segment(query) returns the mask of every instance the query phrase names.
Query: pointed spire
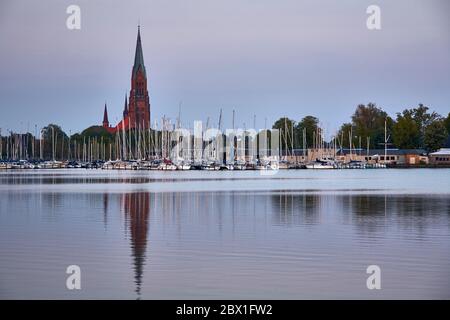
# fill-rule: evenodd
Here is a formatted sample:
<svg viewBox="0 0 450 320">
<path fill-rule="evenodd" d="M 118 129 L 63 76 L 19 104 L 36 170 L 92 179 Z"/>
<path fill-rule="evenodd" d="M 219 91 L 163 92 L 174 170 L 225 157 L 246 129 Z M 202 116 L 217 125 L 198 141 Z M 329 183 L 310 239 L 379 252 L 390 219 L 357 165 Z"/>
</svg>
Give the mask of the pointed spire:
<svg viewBox="0 0 450 320">
<path fill-rule="evenodd" d="M 144 64 L 144 60 L 143 56 L 141 40 L 140 33 L 140 25 L 138 25 L 138 31 L 136 47 L 134 64 L 133 69 L 133 75 L 136 75 L 137 72 L 140 68 L 146 78 L 146 72 Z"/>
<path fill-rule="evenodd" d="M 107 105 L 105 101 L 104 111 L 103 124 L 104 127 L 109 127 L 109 122 L 108 118 Z"/>
<path fill-rule="evenodd" d="M 128 113 L 128 103 L 127 94 L 125 94 L 125 100 L 124 107 L 123 116 L 124 118 L 127 117 Z"/>
</svg>

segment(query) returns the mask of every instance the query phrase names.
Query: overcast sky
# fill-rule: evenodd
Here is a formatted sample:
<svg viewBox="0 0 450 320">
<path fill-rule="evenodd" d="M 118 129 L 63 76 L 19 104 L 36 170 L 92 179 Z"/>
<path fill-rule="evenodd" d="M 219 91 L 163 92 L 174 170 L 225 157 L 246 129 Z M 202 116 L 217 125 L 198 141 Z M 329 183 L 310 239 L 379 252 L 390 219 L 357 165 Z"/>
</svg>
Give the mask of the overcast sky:
<svg viewBox="0 0 450 320">
<path fill-rule="evenodd" d="M 103 105 L 107 101 L 111 123 L 116 123 L 122 113 L 125 93 L 129 92 L 137 29 L 140 21 L 143 50 L 149 83 L 152 121 L 165 115 L 174 119 L 178 114 L 178 104 L 182 101 L 182 122 L 189 123 L 209 117 L 217 124 L 219 109 L 223 108 L 225 125 L 231 126 L 232 109 L 236 109 L 236 124 L 252 126 L 255 113 L 257 128 L 264 128 L 265 117 L 269 125 L 278 118 L 285 115 L 298 121 L 305 115 L 318 116 L 327 131 L 332 132 L 349 119 L 357 104 L 374 102 L 394 116 L 397 111 L 423 103 L 442 114 L 450 113 L 450 0 L 402 0 L 390 1 L 342 0 L 338 1 L 314 0 L 218 0 L 82 1 L 42 0 L 38 1 L 0 0 L 0 125 L 1 129 L 33 130 L 35 123 L 40 127 L 51 122 L 59 124 L 68 132 L 75 132 L 102 121 Z M 366 28 L 366 8 L 374 3 L 381 7 L 382 30 L 371 31 Z M 68 30 L 66 26 L 66 9 L 72 3 L 81 7 L 81 30 Z"/>
</svg>

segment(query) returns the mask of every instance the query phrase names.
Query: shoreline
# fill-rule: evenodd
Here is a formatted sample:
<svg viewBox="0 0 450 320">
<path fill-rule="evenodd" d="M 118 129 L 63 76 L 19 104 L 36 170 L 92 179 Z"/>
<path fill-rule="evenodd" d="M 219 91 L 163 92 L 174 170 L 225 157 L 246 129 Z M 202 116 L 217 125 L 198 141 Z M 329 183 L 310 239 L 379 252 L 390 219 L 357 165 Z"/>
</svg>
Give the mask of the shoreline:
<svg viewBox="0 0 450 320">
<path fill-rule="evenodd" d="M 13 171 L 31 171 L 54 170 L 77 170 L 83 169 L 87 171 L 97 170 L 106 171 L 211 171 L 215 172 L 220 171 L 283 171 L 302 170 L 325 171 L 332 170 L 330 171 L 339 170 L 363 170 L 386 169 L 450 169 L 450 165 L 388 165 L 383 168 L 350 168 L 346 167 L 323 169 L 312 169 L 304 167 L 281 168 L 275 169 L 260 169 L 256 168 L 238 169 L 207 169 L 201 168 L 179 169 L 167 169 L 143 167 L 141 168 L 137 167 L 131 168 L 103 168 L 101 167 L 97 168 L 93 167 L 87 168 L 60 167 L 34 168 L 6 167 L 0 167 L 0 172 Z"/>
</svg>

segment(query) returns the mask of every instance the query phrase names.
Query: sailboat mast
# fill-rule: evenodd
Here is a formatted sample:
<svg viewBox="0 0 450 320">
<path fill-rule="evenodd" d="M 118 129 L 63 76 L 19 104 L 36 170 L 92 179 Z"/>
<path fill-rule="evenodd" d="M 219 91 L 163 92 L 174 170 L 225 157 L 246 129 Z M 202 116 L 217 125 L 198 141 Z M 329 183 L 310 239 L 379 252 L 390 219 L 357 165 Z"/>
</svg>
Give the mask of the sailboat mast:
<svg viewBox="0 0 450 320">
<path fill-rule="evenodd" d="M 293 129 L 294 130 L 293 126 L 294 126 L 293 122 L 291 120 L 291 156 L 295 155 L 294 154 L 294 133 Z"/>
<path fill-rule="evenodd" d="M 385 152 L 384 159 L 384 163 L 386 163 L 387 155 L 387 125 L 386 120 L 385 118 L 384 127 L 385 142 L 384 145 Z"/>
<path fill-rule="evenodd" d="M 125 125 L 125 121 L 124 121 L 123 120 L 122 131 L 122 135 L 123 139 L 122 140 L 123 156 L 123 160 L 127 159 L 127 151 L 126 140 Z M 125 120 L 125 117 L 124 119 Z"/>
<path fill-rule="evenodd" d="M 54 162 L 55 160 L 55 149 L 54 145 L 55 141 L 54 128 L 52 125 L 52 158 Z"/>
<path fill-rule="evenodd" d="M 222 109 L 220 109 L 219 118 L 218 124 L 218 128 L 219 132 L 221 130 L 222 120 Z"/>
<path fill-rule="evenodd" d="M 234 131 L 235 127 L 235 111 L 233 108 L 232 117 L 232 128 Z"/>
</svg>

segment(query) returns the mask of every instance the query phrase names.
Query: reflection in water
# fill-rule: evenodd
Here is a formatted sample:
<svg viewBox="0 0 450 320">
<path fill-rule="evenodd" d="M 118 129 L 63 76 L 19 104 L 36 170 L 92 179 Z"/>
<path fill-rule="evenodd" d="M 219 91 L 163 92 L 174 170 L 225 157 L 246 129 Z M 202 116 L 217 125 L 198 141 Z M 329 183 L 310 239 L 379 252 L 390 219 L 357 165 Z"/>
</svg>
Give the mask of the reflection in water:
<svg viewBox="0 0 450 320">
<path fill-rule="evenodd" d="M 150 219 L 150 206 L 158 218 L 159 228 L 169 225 L 175 226 L 178 240 L 183 241 L 183 228 L 192 228 L 192 225 L 202 225 L 211 230 L 217 229 L 217 234 L 222 235 L 225 228 L 229 227 L 233 240 L 236 236 L 236 230 L 243 225 L 263 223 L 266 229 L 268 221 L 273 226 L 317 226 L 323 224 L 329 224 L 331 219 L 342 224 L 354 226 L 359 238 L 363 237 L 377 241 L 381 233 L 386 234 L 393 228 L 406 230 L 406 237 L 410 231 L 420 240 L 427 230 L 427 225 L 444 224 L 450 229 L 450 199 L 446 197 L 433 197 L 431 202 L 429 196 L 371 195 L 357 195 L 353 194 L 341 195 L 286 192 L 255 193 L 249 192 L 197 192 L 159 193 L 137 192 L 119 195 L 121 209 L 125 216 L 125 230 L 129 233 L 134 267 L 135 291 L 139 297 L 141 293 L 146 254 Z M 109 195 L 103 193 L 104 223 L 107 224 L 107 216 Z M 271 220 L 266 220 L 266 216 L 271 216 Z"/>
<path fill-rule="evenodd" d="M 108 221 L 107 222 L 108 214 L 108 205 L 109 195 L 110 194 L 106 193 L 104 194 L 103 195 L 103 221 L 105 228 L 106 229 Z"/>
<path fill-rule="evenodd" d="M 348 195 L 344 196 L 341 196 L 341 201 L 343 205 L 343 211 L 350 213 L 350 223 L 356 226 L 356 229 L 359 234 L 376 239 L 376 235 L 378 232 L 382 232 L 387 225 L 387 213 L 389 209 L 391 214 L 397 214 L 395 202 L 394 202 L 393 198 L 388 198 L 387 195 L 380 196 L 368 195 Z"/>
<path fill-rule="evenodd" d="M 123 195 L 122 201 L 123 210 L 125 214 L 125 220 L 129 227 L 131 243 L 132 253 L 134 260 L 135 281 L 136 287 L 136 294 L 140 295 L 144 267 L 145 263 L 149 220 L 150 210 L 150 197 L 149 193 L 130 193 Z"/>
<path fill-rule="evenodd" d="M 414 232 L 415 235 L 423 235 L 427 230 L 428 226 L 441 224 L 449 226 L 450 208 L 450 199 L 446 196 L 402 195 L 345 195 L 338 197 L 343 205 L 343 212 L 348 212 L 352 214 L 352 219 L 351 223 L 357 227 L 358 232 L 366 234 L 368 236 L 380 232 L 387 232 L 386 228 L 399 228 L 407 232 Z"/>
<path fill-rule="evenodd" d="M 131 242 L 132 255 L 134 260 L 135 284 L 135 292 L 140 296 L 146 256 L 147 241 L 150 210 L 150 193 L 127 193 L 120 196 L 120 205 L 125 215 L 125 229 L 127 233 L 128 231 Z M 109 196 L 106 192 L 103 196 L 103 210 L 105 227 L 107 224 L 107 217 Z"/>
<path fill-rule="evenodd" d="M 320 222 L 320 216 L 323 210 L 325 210 L 327 203 L 324 197 L 318 194 L 299 194 L 278 192 L 280 193 L 275 193 L 270 197 L 272 204 L 272 209 L 273 223 L 281 225 L 300 225 L 298 224 L 313 225 Z"/>
<path fill-rule="evenodd" d="M 45 280 L 29 296 L 35 299 L 50 293 L 52 298 L 65 297 L 58 284 L 51 281 L 73 258 L 88 270 L 93 286 L 82 293 L 94 298 L 101 298 L 113 291 L 117 297 L 172 298 L 371 298 L 364 286 L 366 276 L 364 266 L 374 261 L 392 269 L 385 273 L 397 291 L 382 290 L 383 297 L 394 298 L 450 298 L 449 293 L 440 278 L 447 275 L 450 267 L 450 197 L 446 195 L 335 194 L 288 190 L 277 191 L 171 192 L 110 192 L 106 189 L 99 192 L 0 192 L 0 284 L 9 290 L 8 296 L 0 289 L 0 297 L 23 297 L 29 287 L 22 287 L 13 280 L 30 275 L 31 281 Z M 419 279 L 418 288 L 408 288 L 410 278 Z M 49 265 L 48 261 L 61 263 Z"/>
</svg>

